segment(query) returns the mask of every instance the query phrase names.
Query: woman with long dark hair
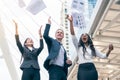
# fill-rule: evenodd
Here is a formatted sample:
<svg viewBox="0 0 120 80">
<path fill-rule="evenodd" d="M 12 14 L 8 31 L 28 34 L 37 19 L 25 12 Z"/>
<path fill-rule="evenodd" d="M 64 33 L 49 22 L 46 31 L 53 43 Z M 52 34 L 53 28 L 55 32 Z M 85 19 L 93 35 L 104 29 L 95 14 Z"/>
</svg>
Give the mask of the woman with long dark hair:
<svg viewBox="0 0 120 80">
<path fill-rule="evenodd" d="M 14 21 L 13 21 L 15 24 L 15 32 L 16 30 L 15 37 L 17 46 L 22 55 L 23 59 L 23 61 L 20 67 L 20 68 L 23 72 L 21 80 L 40 80 L 40 71 L 39 73 L 40 69 L 38 61 L 38 56 L 41 52 L 43 50 L 44 44 L 43 46 L 43 41 L 41 31 L 42 25 L 39 30 L 40 42 L 40 47 L 39 48 L 35 48 L 33 45 L 34 43 L 32 39 L 30 38 L 26 38 L 26 39 L 23 46 L 22 45 L 19 39 L 18 28 L 18 26 L 16 22 Z"/>
<path fill-rule="evenodd" d="M 95 48 L 93 44 L 92 40 L 88 34 L 86 33 L 81 35 L 80 40 L 79 38 L 79 42 L 77 39 L 75 35 L 74 29 L 73 26 L 73 20 L 72 16 L 70 17 L 71 16 L 67 16 L 68 21 L 69 19 L 70 25 L 70 30 L 72 37 L 73 43 L 76 49 L 77 53 L 79 68 L 78 66 L 77 80 L 98 80 L 98 74 L 92 59 L 95 57 L 106 58 L 108 57 L 110 53 L 113 49 L 113 45 L 111 43 L 109 46 L 108 52 L 105 54 L 102 53 Z"/>
</svg>

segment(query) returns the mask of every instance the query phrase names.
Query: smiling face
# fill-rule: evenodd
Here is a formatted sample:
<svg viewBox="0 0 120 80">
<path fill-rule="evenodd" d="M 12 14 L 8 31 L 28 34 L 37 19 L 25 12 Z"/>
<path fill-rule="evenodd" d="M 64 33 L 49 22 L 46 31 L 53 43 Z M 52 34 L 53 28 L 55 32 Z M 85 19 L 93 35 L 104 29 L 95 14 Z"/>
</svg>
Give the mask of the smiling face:
<svg viewBox="0 0 120 80">
<path fill-rule="evenodd" d="M 55 34 L 56 39 L 60 41 L 64 38 L 64 33 L 62 29 L 58 29 Z"/>
<path fill-rule="evenodd" d="M 81 36 L 81 40 L 84 42 L 82 43 L 87 43 L 88 41 L 88 36 L 86 32 L 85 34 L 82 34 Z"/>
<path fill-rule="evenodd" d="M 31 38 L 27 38 L 25 41 L 24 45 L 27 46 L 31 46 L 32 47 L 34 42 L 33 41 Z"/>
</svg>

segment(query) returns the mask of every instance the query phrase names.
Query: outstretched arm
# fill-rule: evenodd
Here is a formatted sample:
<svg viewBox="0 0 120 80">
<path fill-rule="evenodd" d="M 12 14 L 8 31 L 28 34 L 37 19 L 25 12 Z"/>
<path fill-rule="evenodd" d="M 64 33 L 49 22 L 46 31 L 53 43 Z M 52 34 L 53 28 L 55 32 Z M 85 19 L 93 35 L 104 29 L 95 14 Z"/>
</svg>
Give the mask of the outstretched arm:
<svg viewBox="0 0 120 80">
<path fill-rule="evenodd" d="M 49 52 L 50 50 L 49 51 L 50 48 L 52 43 L 51 39 L 52 39 L 49 35 L 49 34 L 51 23 L 50 16 L 48 19 L 48 23 L 46 25 L 43 35 L 45 41 L 47 45 Z"/>
<path fill-rule="evenodd" d="M 51 21 L 49 16 L 48 20 L 48 24 L 47 22 L 45 29 L 43 36 L 45 39 L 49 38 L 49 32 L 51 24 Z"/>
<path fill-rule="evenodd" d="M 111 44 L 109 44 L 109 48 L 106 54 L 104 54 L 98 50 L 96 49 L 95 48 L 96 52 L 96 55 L 101 58 L 107 58 L 113 49 L 113 45 Z"/>
<path fill-rule="evenodd" d="M 18 26 L 16 22 L 15 21 L 14 19 L 13 21 L 15 25 L 15 35 L 16 43 L 22 55 L 23 53 L 23 48 L 21 43 L 19 39 L 18 28 Z"/>
<path fill-rule="evenodd" d="M 15 35 L 18 35 L 18 25 L 15 21 L 14 19 L 13 21 L 15 25 Z"/>
<path fill-rule="evenodd" d="M 78 41 L 75 35 L 73 24 L 73 17 L 68 15 L 67 16 L 68 21 L 69 19 L 70 25 L 70 32 L 72 36 L 73 34 L 72 39 L 73 43 L 77 50 L 78 48 Z"/>
<path fill-rule="evenodd" d="M 41 34 L 42 24 L 39 30 L 39 36 L 41 40 L 42 38 L 42 32 Z"/>
<path fill-rule="evenodd" d="M 75 35 L 74 29 L 73 26 L 73 17 L 68 15 L 67 16 L 68 21 L 69 19 L 70 25 L 70 29 L 71 35 Z"/>
<path fill-rule="evenodd" d="M 38 56 L 43 49 L 44 47 L 44 45 L 42 37 L 41 28 L 42 30 L 42 24 L 39 30 L 40 42 L 40 47 L 38 49 L 37 54 Z"/>
<path fill-rule="evenodd" d="M 16 43 L 21 53 L 23 54 L 23 48 L 21 43 L 19 39 L 18 28 L 18 27 L 17 23 L 13 20 L 13 21 L 15 25 L 15 35 Z"/>
</svg>

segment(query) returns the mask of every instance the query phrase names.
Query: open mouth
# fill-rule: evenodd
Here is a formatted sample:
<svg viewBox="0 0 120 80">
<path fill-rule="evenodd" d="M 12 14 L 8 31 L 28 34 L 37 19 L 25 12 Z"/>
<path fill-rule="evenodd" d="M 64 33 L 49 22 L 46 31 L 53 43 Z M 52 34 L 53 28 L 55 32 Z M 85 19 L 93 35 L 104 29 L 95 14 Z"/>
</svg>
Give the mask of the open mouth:
<svg viewBox="0 0 120 80">
<path fill-rule="evenodd" d="M 83 40 L 86 41 L 88 39 L 84 37 Z"/>
</svg>

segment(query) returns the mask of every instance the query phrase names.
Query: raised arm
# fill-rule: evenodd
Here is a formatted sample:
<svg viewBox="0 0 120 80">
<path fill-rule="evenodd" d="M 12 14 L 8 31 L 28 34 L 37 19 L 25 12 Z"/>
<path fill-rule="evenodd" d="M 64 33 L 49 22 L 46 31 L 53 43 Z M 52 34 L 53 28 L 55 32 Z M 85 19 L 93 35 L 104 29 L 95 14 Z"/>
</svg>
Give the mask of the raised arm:
<svg viewBox="0 0 120 80">
<path fill-rule="evenodd" d="M 109 48 L 106 54 L 103 53 L 96 49 L 95 48 L 96 52 L 96 55 L 101 58 L 107 58 L 113 49 L 113 45 L 111 44 L 109 44 Z"/>
<path fill-rule="evenodd" d="M 75 35 L 74 29 L 73 26 L 73 17 L 68 15 L 67 16 L 68 21 L 69 19 L 70 25 L 70 31 L 71 35 Z"/>
<path fill-rule="evenodd" d="M 47 22 L 45 29 L 43 36 L 46 40 L 47 39 L 49 38 L 49 32 L 51 24 L 51 21 L 49 16 L 48 20 L 48 24 Z"/>
<path fill-rule="evenodd" d="M 70 25 L 70 32 L 72 36 L 72 40 L 74 45 L 77 50 L 78 48 L 78 41 L 75 35 L 73 24 L 73 17 L 68 15 L 67 16 L 68 21 L 69 19 Z"/>
<path fill-rule="evenodd" d="M 73 23 L 73 17 L 68 15 L 67 16 L 68 21 L 69 19 L 70 25 L 70 32 L 72 36 L 73 34 L 72 39 L 73 43 L 75 47 L 76 51 L 78 51 L 78 41 L 75 35 Z M 77 58 L 76 62 L 78 59 L 78 52 L 77 55 L 76 59 Z"/>
<path fill-rule="evenodd" d="M 45 41 L 47 45 L 49 51 L 50 51 L 49 48 L 50 49 L 52 42 L 51 40 L 53 39 L 49 36 L 49 34 L 51 23 L 50 16 L 48 19 L 48 23 L 46 25 L 43 35 Z"/>
<path fill-rule="evenodd" d="M 15 25 L 15 35 L 16 43 L 21 53 L 23 54 L 23 48 L 21 43 L 19 39 L 18 29 L 18 25 L 15 21 L 14 19 L 13 21 Z"/>
<path fill-rule="evenodd" d="M 14 19 L 13 21 L 15 25 L 15 35 L 18 35 L 18 25 L 15 21 Z"/>
<path fill-rule="evenodd" d="M 40 47 L 38 49 L 37 54 L 38 56 L 43 49 L 44 47 L 44 45 L 42 37 L 42 32 L 41 34 L 42 25 L 39 30 L 40 42 Z"/>
<path fill-rule="evenodd" d="M 42 24 L 39 30 L 39 36 L 41 40 L 42 38 L 42 32 L 41 34 Z"/>
</svg>

